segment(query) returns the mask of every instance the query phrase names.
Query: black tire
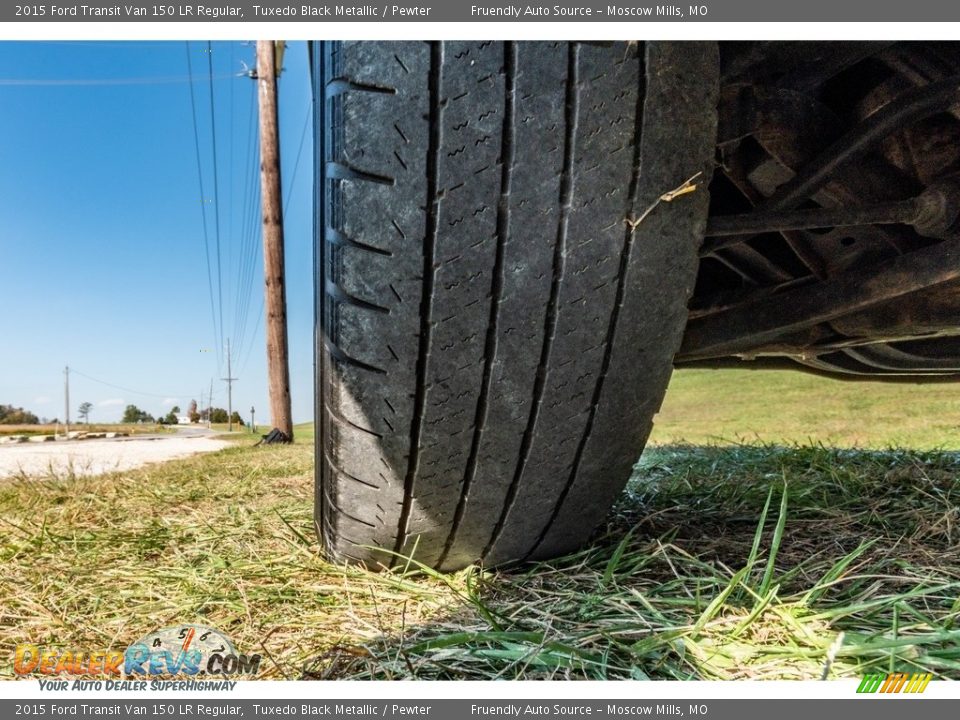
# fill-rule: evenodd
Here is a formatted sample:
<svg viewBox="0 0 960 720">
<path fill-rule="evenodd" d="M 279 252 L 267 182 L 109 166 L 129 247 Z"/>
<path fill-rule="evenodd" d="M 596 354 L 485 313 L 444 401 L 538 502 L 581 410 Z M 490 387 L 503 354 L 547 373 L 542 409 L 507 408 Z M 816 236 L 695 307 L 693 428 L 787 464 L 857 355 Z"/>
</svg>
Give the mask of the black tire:
<svg viewBox="0 0 960 720">
<path fill-rule="evenodd" d="M 318 403 L 316 525 L 329 558 L 389 566 L 410 554 L 427 566 L 451 570 L 481 559 L 486 565 L 558 555 L 583 545 L 621 491 L 653 425 L 683 332 L 707 210 L 716 125 L 717 49 L 712 43 L 358 43 L 323 43 L 313 46 L 318 130 Z M 625 223 L 700 171 L 697 191 L 658 205 L 634 231 Z"/>
</svg>

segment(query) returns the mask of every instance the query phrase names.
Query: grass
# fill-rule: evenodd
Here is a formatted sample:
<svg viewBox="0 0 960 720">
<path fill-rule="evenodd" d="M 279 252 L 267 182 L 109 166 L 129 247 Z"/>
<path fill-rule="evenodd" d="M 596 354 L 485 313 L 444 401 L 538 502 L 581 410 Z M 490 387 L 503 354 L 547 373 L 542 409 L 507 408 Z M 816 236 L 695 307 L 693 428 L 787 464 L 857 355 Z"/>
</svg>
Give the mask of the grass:
<svg viewBox="0 0 960 720">
<path fill-rule="evenodd" d="M 705 444 L 748 442 L 802 444 L 814 442 L 837 447 L 940 449 L 960 450 L 960 395 L 952 384 L 901 384 L 827 379 L 800 372 L 733 370 L 687 370 L 675 372 L 665 403 L 656 423 L 652 441 L 659 444 L 678 442 Z"/>
<path fill-rule="evenodd" d="M 124 646 L 151 629 L 187 621 L 213 624 L 229 632 L 240 649 L 265 653 L 264 677 L 299 677 L 303 665 L 347 636 L 351 643 L 373 638 L 392 625 L 378 624 L 374 606 L 381 611 L 384 624 L 403 615 L 412 625 L 425 621 L 449 601 L 447 590 L 430 580 L 396 577 L 331 566 L 320 559 L 312 527 L 312 450 L 309 431 L 299 428 L 300 441 L 292 446 L 251 447 L 252 439 L 237 438 L 234 448 L 139 470 L 96 477 L 18 478 L 0 485 L 0 559 L 5 570 L 0 579 L 0 676 L 11 676 L 14 645 L 27 642 L 78 647 Z"/>
<path fill-rule="evenodd" d="M 71 431 L 88 432 L 124 432 L 132 435 L 139 434 L 149 434 L 171 432 L 171 428 L 153 423 L 136 424 L 132 423 L 98 424 L 71 423 L 70 427 Z M 24 424 L 12 425 L 0 424 L 0 436 L 11 435 L 44 435 L 63 434 L 65 430 L 64 424 Z"/>
<path fill-rule="evenodd" d="M 483 678 L 785 679 L 855 677 L 867 671 L 925 671 L 955 678 L 960 667 L 960 629 L 955 627 L 960 609 L 960 549 L 958 545 L 957 475 L 960 459 L 936 454 L 886 453 L 767 447 L 702 448 L 679 446 L 658 448 L 646 455 L 633 482 L 595 544 L 577 555 L 505 575 L 466 575 L 467 602 L 477 610 L 474 622 L 444 620 L 406 635 L 402 649 L 396 635 L 379 640 L 373 658 L 354 664 L 351 674 L 358 677 Z"/>
<path fill-rule="evenodd" d="M 798 445 L 784 432 L 781 444 L 680 445 L 670 433 L 645 453 L 627 490 L 590 547 L 558 561 L 494 572 L 475 567 L 444 577 L 410 564 L 407 572 L 370 573 L 321 561 L 312 525 L 312 432 L 299 426 L 295 445 L 252 448 L 254 437 L 240 438 L 227 450 L 141 470 L 91 478 L 16 479 L 0 485 L 0 598 L 0 676 L 10 676 L 13 648 L 18 642 L 121 648 L 154 628 L 189 621 L 217 626 L 231 635 L 242 651 L 263 653 L 262 678 L 581 679 L 705 679 L 854 677 L 866 672 L 922 671 L 960 679 L 960 453 Z M 836 406 L 835 393 L 820 389 L 806 401 Z M 889 447 L 881 428 L 859 444 L 869 447 Z M 666 430 L 671 429 L 670 408 L 687 397 L 671 397 L 665 407 Z M 717 397 L 735 394 L 721 382 L 714 382 Z M 851 413 L 848 434 L 861 423 Z"/>
</svg>

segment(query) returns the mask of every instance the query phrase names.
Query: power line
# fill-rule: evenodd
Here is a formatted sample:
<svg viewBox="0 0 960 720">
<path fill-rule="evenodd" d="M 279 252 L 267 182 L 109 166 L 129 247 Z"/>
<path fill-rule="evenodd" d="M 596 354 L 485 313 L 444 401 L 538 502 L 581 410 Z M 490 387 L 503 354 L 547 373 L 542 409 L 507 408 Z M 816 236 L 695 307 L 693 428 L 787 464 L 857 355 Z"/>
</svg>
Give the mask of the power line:
<svg viewBox="0 0 960 720">
<path fill-rule="evenodd" d="M 237 345 L 242 347 L 242 342 L 246 337 L 246 331 L 253 293 L 253 286 L 258 257 L 258 228 L 260 215 L 259 210 L 255 205 L 259 202 L 259 192 L 250 192 L 250 202 L 253 209 L 250 214 L 250 219 L 245 252 L 246 259 L 240 291 L 242 304 L 240 311 L 239 328 L 239 336 L 242 340 Z"/>
<path fill-rule="evenodd" d="M 287 191 L 286 197 L 284 203 L 284 217 L 286 217 L 292 197 L 292 191 L 295 183 L 311 115 L 312 106 L 308 105 L 306 115 L 296 158 Z M 241 367 L 241 375 L 245 369 L 255 343 L 256 335 L 262 321 L 264 306 L 264 299 L 261 297 L 260 309 L 258 313 L 258 317 Z"/>
<path fill-rule="evenodd" d="M 214 184 L 214 206 L 217 259 L 218 292 L 220 327 L 220 342 L 223 343 L 223 303 L 221 257 L 220 212 L 219 193 L 219 181 L 217 157 L 216 124 L 215 120 L 212 51 L 212 43 L 208 40 L 207 45 L 210 98 L 210 113 L 212 137 L 212 149 Z"/>
<path fill-rule="evenodd" d="M 245 339 L 247 318 L 250 305 L 253 277 L 257 259 L 256 246 L 256 219 L 259 206 L 259 185 L 256 181 L 255 172 L 256 168 L 255 155 L 258 145 L 258 135 L 254 132 L 256 125 L 256 93 L 251 91 L 250 100 L 247 153 L 245 164 L 246 171 L 245 175 L 244 194 L 246 201 L 244 220 L 241 229 L 241 244 L 237 290 L 235 302 L 235 329 L 234 336 L 237 340 L 237 347 L 242 348 Z"/>
<path fill-rule="evenodd" d="M 234 89 L 235 83 L 230 83 L 228 107 L 229 121 L 228 146 L 229 150 L 228 183 L 229 195 L 228 210 L 229 222 L 227 231 L 229 240 L 227 264 L 229 269 L 231 264 L 233 240 L 234 236 L 234 216 L 235 184 L 234 180 L 235 134 L 234 130 L 235 122 L 235 94 Z M 230 54 L 228 67 L 233 67 L 234 61 L 234 43 L 229 43 Z M 228 297 L 230 293 L 230 283 L 228 282 Z M 228 281 L 232 277 L 228 274 Z"/>
<path fill-rule="evenodd" d="M 191 58 L 189 40 L 185 44 L 188 71 L 190 79 L 190 95 L 198 177 L 200 187 L 204 245 L 210 303 L 216 343 L 216 338 L 222 337 L 222 329 L 218 329 L 213 293 L 212 273 L 211 273 L 208 230 L 206 214 L 205 200 L 198 128 Z M 217 350 L 218 367 L 220 363 L 220 350 L 218 345 Z"/>
<path fill-rule="evenodd" d="M 308 105 L 305 119 L 297 154 L 283 207 L 284 218 L 286 217 L 292 197 L 293 191 L 308 128 L 311 116 L 312 106 Z M 264 306 L 265 305 L 264 298 L 261 298 L 260 308 L 258 313 L 258 317 L 241 367 L 241 374 L 244 372 L 255 344 L 256 335 L 262 322 Z"/>
<path fill-rule="evenodd" d="M 302 152 L 304 146 L 311 115 L 312 106 L 308 104 L 305 120 L 295 161 L 290 182 L 287 189 L 287 193 L 283 208 L 284 216 L 286 216 L 293 190 Z"/>
<path fill-rule="evenodd" d="M 20 87 L 60 87 L 111 86 L 149 85 L 193 83 L 193 79 L 189 76 L 157 76 L 153 77 L 107 78 L 55 78 L 51 79 L 35 78 L 0 78 L 0 86 Z M 217 81 L 235 78 L 239 75 L 231 74 L 222 74 L 214 77 Z"/>
<path fill-rule="evenodd" d="M 80 371 L 72 367 L 68 370 L 72 374 L 78 375 L 96 383 L 133 394 L 164 399 L 178 397 L 185 397 L 190 394 L 176 394 L 172 393 L 164 394 L 159 394 L 140 391 L 111 383 L 94 377 Z"/>
<path fill-rule="evenodd" d="M 243 374 L 255 343 L 256 336 L 262 320 L 265 301 L 262 297 L 257 321 L 252 335 L 248 347 L 240 372 Z"/>
</svg>

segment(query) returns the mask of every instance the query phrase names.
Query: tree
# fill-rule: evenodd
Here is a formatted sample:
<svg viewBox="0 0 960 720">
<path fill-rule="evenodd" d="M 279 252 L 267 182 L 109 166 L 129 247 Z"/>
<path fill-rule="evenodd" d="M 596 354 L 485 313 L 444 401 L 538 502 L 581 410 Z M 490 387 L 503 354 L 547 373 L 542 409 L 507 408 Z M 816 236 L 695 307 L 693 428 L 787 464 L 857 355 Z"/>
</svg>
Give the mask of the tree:
<svg viewBox="0 0 960 720">
<path fill-rule="evenodd" d="M 79 406 L 78 413 L 85 423 L 89 424 L 89 415 L 93 407 L 92 403 L 88 402 L 84 402 Z"/>
<path fill-rule="evenodd" d="M 122 422 L 127 423 L 155 422 L 153 416 L 131 404 L 126 406 L 123 416 Z"/>
<path fill-rule="evenodd" d="M 226 410 L 222 408 L 214 408 L 210 408 L 210 421 L 213 423 L 228 423 L 229 416 Z"/>
<path fill-rule="evenodd" d="M 181 412 L 181 406 L 175 405 L 164 415 L 158 415 L 157 422 L 161 424 L 172 425 L 179 424 L 179 415 Z"/>
<path fill-rule="evenodd" d="M 39 424 L 39 418 L 31 412 L 25 410 L 21 407 L 15 407 L 11 405 L 0 405 L 0 424 Z"/>
<path fill-rule="evenodd" d="M 240 415 L 238 411 L 234 411 L 232 415 L 232 422 L 241 426 L 243 426 L 244 422 Z"/>
<path fill-rule="evenodd" d="M 197 401 L 192 399 L 189 406 L 188 413 L 189 419 L 191 423 L 198 423 L 200 419 L 200 415 L 197 409 Z"/>
</svg>

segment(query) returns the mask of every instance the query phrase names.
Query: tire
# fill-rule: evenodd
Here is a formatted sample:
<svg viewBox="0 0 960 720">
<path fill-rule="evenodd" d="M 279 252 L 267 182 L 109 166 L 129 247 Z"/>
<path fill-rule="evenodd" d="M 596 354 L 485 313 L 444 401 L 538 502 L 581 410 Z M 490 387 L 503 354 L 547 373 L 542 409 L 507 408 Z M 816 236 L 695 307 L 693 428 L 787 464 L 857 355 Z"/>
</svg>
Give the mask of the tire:
<svg viewBox="0 0 960 720">
<path fill-rule="evenodd" d="M 313 71 L 318 104 L 317 341 L 318 401 L 316 524 L 327 557 L 379 567 L 401 563 L 406 555 L 429 567 L 450 571 L 481 560 L 486 565 L 553 557 L 583 545 L 621 491 L 653 425 L 683 332 L 706 216 L 716 128 L 717 50 L 713 43 L 468 43 L 358 42 L 313 45 Z M 704 173 L 696 191 L 658 205 L 634 231 L 626 222 L 698 172 Z"/>
</svg>

